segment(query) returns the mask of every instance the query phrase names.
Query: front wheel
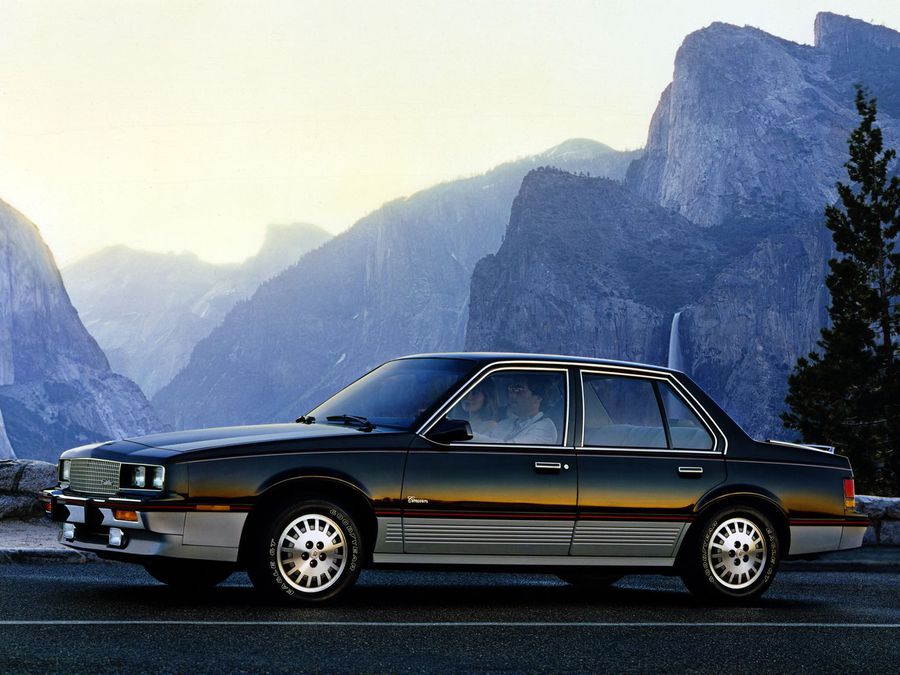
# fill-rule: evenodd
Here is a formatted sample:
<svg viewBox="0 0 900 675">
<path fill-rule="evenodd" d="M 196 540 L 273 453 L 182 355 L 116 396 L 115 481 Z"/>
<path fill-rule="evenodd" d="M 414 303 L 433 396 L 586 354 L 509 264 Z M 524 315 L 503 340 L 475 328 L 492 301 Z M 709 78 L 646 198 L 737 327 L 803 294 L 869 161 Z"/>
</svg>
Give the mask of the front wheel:
<svg viewBox="0 0 900 675">
<path fill-rule="evenodd" d="M 780 559 L 780 550 L 777 532 L 769 519 L 755 508 L 733 506 L 719 510 L 699 524 L 700 531 L 686 542 L 687 550 L 682 562 L 682 579 L 692 592 L 708 600 L 730 603 L 747 602 L 760 597 L 768 588 L 774 579 Z"/>
<path fill-rule="evenodd" d="M 361 570 L 362 556 L 362 543 L 359 529 L 350 515 L 338 505 L 325 501 L 311 500 L 287 507 L 263 528 L 256 542 L 248 572 L 252 582 L 260 590 L 279 599 L 303 603 L 321 602 L 335 598 L 349 589 L 355 582 Z"/>
</svg>

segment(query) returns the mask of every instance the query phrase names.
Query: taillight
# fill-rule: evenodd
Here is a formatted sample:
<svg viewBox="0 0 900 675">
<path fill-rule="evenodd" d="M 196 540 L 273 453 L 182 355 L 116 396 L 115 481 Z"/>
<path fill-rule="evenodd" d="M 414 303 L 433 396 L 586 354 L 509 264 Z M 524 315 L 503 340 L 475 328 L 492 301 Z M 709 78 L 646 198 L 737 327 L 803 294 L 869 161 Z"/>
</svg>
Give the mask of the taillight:
<svg viewBox="0 0 900 675">
<path fill-rule="evenodd" d="M 855 484 L 853 478 L 845 478 L 843 482 L 844 486 L 844 500 L 845 510 L 855 510 Z"/>
</svg>

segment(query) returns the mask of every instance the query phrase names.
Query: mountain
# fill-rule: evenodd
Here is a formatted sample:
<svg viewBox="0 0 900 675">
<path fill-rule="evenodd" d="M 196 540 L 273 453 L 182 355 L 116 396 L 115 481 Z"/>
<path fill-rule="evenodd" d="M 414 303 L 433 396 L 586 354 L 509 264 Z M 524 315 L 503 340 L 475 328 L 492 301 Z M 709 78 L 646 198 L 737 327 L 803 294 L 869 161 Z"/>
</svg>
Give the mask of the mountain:
<svg viewBox="0 0 900 675">
<path fill-rule="evenodd" d="M 652 121 L 644 154 L 630 165 L 623 188 L 570 177 L 528 176 L 524 182 L 502 248 L 479 264 L 473 277 L 467 349 L 503 349 L 515 344 L 534 351 L 572 351 L 591 356 L 644 359 L 658 363 L 679 363 L 754 436 L 784 436 L 779 417 L 794 360 L 812 349 L 827 318 L 826 261 L 835 254 L 822 216 L 825 205 L 836 200 L 835 181 L 844 178 L 848 135 L 859 122 L 853 104 L 853 83 L 864 82 L 879 99 L 879 121 L 888 144 L 896 147 L 900 137 L 896 82 L 900 80 L 900 33 L 831 13 L 817 16 L 815 46 L 798 45 L 752 28 L 716 24 L 688 36 L 677 54 L 673 79 L 662 95 Z M 621 250 L 644 242 L 643 260 Z M 662 219 L 659 207 L 686 222 Z M 555 241 L 550 247 L 530 245 L 542 238 Z M 647 299 L 648 285 L 665 298 Z M 533 270 L 543 270 L 542 284 Z"/>
<path fill-rule="evenodd" d="M 215 265 L 203 261 L 192 254 L 161 254 L 117 246 L 104 249 L 63 269 L 62 274 L 73 302 L 89 332 L 94 336 L 108 357 L 112 368 L 137 382 L 147 396 L 151 396 L 170 381 L 187 363 L 194 346 L 217 326 L 237 301 L 250 296 L 262 282 L 294 263 L 305 253 L 323 244 L 331 235 L 313 224 L 269 226 L 261 251 L 241 264 Z"/>
<path fill-rule="evenodd" d="M 19 456 L 55 462 L 61 449 L 93 441 L 153 432 L 162 428 L 141 391 L 132 381 L 112 371 L 101 349 L 85 329 L 69 299 L 51 253 L 44 243 L 36 226 L 5 202 L 0 201 L 0 413 L 1 449 L 12 450 Z"/>
<path fill-rule="evenodd" d="M 551 164 L 573 171 L 622 178 L 627 166 L 637 153 L 616 151 L 593 141 L 575 139 L 535 156 L 500 166 L 485 174 L 442 184 L 405 198 L 388 203 L 260 287 L 250 300 L 238 303 L 218 328 L 196 346 L 187 367 L 152 399 L 162 417 L 180 427 L 292 419 L 381 361 L 406 353 L 459 349 L 464 341 L 471 273 L 479 259 L 501 246 L 512 203 L 524 175 L 535 167 Z"/>
</svg>

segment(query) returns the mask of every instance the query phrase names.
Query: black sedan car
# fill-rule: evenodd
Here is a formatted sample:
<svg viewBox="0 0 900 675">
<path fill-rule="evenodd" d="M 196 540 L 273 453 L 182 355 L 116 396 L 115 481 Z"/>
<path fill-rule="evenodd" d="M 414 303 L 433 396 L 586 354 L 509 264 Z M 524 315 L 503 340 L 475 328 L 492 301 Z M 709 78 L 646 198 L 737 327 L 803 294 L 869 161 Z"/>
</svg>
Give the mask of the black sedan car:
<svg viewBox="0 0 900 675">
<path fill-rule="evenodd" d="M 596 586 L 613 583 L 623 575 L 644 572 L 679 574 L 692 592 L 727 602 L 756 598 L 768 588 L 783 558 L 860 547 L 868 520 L 854 510 L 854 484 L 849 460 L 824 448 L 751 439 L 684 373 L 653 366 L 582 358 L 520 354 L 455 353 L 410 356 L 382 364 L 293 423 L 174 432 L 84 446 L 61 454 L 59 484 L 40 493 L 49 516 L 62 524 L 61 541 L 74 548 L 141 564 L 162 583 L 193 588 L 215 585 L 236 569 L 245 569 L 256 587 L 279 598 L 302 602 L 328 601 L 350 589 L 363 567 L 501 568 L 554 573 L 570 583 Z"/>
</svg>

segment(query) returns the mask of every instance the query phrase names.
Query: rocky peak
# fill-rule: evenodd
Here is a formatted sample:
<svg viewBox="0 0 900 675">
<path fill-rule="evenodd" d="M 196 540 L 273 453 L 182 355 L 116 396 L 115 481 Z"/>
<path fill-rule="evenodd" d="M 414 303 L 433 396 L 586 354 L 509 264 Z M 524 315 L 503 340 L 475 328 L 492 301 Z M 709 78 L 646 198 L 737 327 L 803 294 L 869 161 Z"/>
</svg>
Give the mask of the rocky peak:
<svg viewBox="0 0 900 675">
<path fill-rule="evenodd" d="M 880 121 L 889 142 L 898 124 L 890 116 L 900 114 L 900 94 L 895 93 L 900 70 L 900 49 L 881 50 L 876 56 L 856 51 L 853 58 L 838 61 L 833 50 L 796 44 L 754 28 L 715 24 L 687 36 L 676 58 L 673 81 L 663 93 L 652 120 L 645 154 L 629 168 L 627 183 L 637 193 L 705 226 L 716 226 L 760 209 L 781 210 L 787 205 L 795 212 L 820 213 L 824 205 L 835 199 L 834 185 L 846 160 L 846 139 L 856 122 L 852 83 L 863 81 L 879 99 Z M 882 46 L 894 44 L 900 36 L 892 31 L 835 15 L 820 15 L 818 40 L 826 47 L 845 39 L 855 41 L 857 32 Z"/>
<path fill-rule="evenodd" d="M 900 49 L 900 33 L 884 26 L 874 25 L 858 19 L 828 12 L 820 12 L 816 17 L 814 26 L 815 48 L 834 53 L 847 53 L 872 48 L 885 51 Z"/>
</svg>

